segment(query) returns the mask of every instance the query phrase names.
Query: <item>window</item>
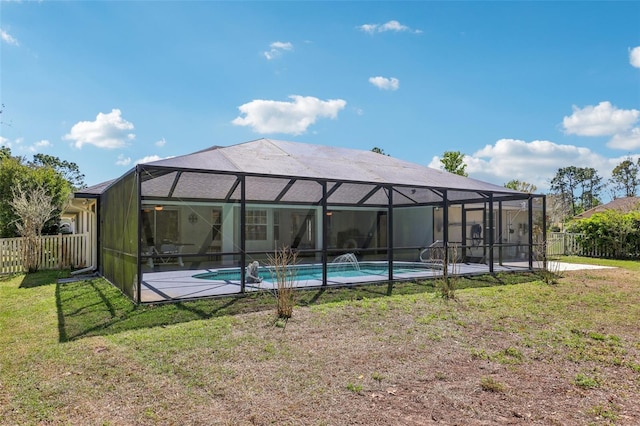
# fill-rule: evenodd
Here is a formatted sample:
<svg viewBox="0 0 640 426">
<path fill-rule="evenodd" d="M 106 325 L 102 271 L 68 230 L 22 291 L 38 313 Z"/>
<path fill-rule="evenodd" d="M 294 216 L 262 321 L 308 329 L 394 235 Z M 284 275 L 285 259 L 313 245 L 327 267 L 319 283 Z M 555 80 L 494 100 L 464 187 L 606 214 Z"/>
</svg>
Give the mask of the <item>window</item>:
<svg viewBox="0 0 640 426">
<path fill-rule="evenodd" d="M 267 210 L 247 210 L 246 215 L 246 240 L 267 240 Z"/>
</svg>

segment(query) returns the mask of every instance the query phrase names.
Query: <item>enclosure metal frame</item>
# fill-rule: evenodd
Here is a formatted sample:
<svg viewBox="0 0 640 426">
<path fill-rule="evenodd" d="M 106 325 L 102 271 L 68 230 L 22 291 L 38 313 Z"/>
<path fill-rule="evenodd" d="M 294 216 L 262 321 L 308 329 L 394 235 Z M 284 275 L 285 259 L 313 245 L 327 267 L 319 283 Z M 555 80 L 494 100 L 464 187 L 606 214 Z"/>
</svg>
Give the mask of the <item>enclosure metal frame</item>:
<svg viewBox="0 0 640 426">
<path fill-rule="evenodd" d="M 322 285 L 327 286 L 328 239 L 327 224 L 328 198 L 343 184 L 374 185 L 373 189 L 365 196 L 353 203 L 330 204 L 341 207 L 372 207 L 387 210 L 387 262 L 389 266 L 389 282 L 398 281 L 393 278 L 394 246 L 394 209 L 399 208 L 429 206 L 443 208 L 443 231 L 444 246 L 449 247 L 449 210 L 451 206 L 461 205 L 463 210 L 465 204 L 482 204 L 484 209 L 489 211 L 485 245 L 489 256 L 489 272 L 494 274 L 494 247 L 499 244 L 499 261 L 502 261 L 502 244 L 494 241 L 495 224 L 493 218 L 494 204 L 498 209 L 498 227 L 502 227 L 503 202 L 512 201 L 526 202 L 528 207 L 528 259 L 529 271 L 534 267 L 533 209 L 535 200 L 542 200 L 542 241 L 537 244 L 545 246 L 546 234 L 546 200 L 544 195 L 534 194 L 492 191 L 438 187 L 426 184 L 418 185 L 372 182 L 367 181 L 308 177 L 226 171 L 181 168 L 140 164 L 110 184 L 100 195 L 101 216 L 98 221 L 98 242 L 100 255 L 99 270 L 102 275 L 136 303 L 141 303 L 142 266 L 142 205 L 145 200 L 150 199 L 159 202 L 175 200 L 173 194 L 183 173 L 193 173 L 234 176 L 236 180 L 224 199 L 179 199 L 184 202 L 201 201 L 240 203 L 240 265 L 246 265 L 246 204 L 252 201 L 246 199 L 246 178 L 288 179 L 288 183 L 273 200 L 259 200 L 260 204 L 278 204 L 297 181 L 313 181 L 321 186 L 322 196 L 320 200 L 312 202 L 286 201 L 287 205 L 310 205 L 320 207 L 322 212 L 322 246 L 320 250 L 323 274 Z M 117 255 L 127 257 L 136 256 L 135 277 L 124 268 L 119 275 L 106 269 L 103 255 L 106 230 L 119 224 L 114 208 L 106 209 L 107 200 L 126 184 L 126 179 L 130 179 L 132 174 L 137 213 L 123 212 L 137 219 L 135 243 L 123 243 L 122 251 Z M 156 178 L 174 172 L 176 176 L 166 197 L 142 196 L 142 185 L 145 180 Z M 439 197 L 441 201 L 419 202 L 399 190 L 404 188 L 427 190 Z M 368 199 L 381 190 L 387 193 L 387 204 L 365 204 Z M 469 198 L 452 200 L 449 196 L 450 191 L 469 194 Z M 241 293 L 245 293 L 245 270 L 241 266 Z M 444 265 L 449 264 L 449 250 L 444 249 Z M 232 200 L 233 194 L 240 186 L 240 199 Z M 446 278 L 449 269 L 445 267 L 443 271 Z M 330 182 L 334 187 L 328 189 Z M 543 262 L 547 263 L 543 253 Z"/>
</svg>

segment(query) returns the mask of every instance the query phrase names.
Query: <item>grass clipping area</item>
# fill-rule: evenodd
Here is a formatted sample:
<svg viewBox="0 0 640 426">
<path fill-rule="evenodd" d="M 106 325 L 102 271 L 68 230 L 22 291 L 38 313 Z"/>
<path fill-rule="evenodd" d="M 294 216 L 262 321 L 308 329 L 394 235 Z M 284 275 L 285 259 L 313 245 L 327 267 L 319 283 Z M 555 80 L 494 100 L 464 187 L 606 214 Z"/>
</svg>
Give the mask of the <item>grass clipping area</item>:
<svg viewBox="0 0 640 426">
<path fill-rule="evenodd" d="M 538 424 L 543 425 L 636 424 L 640 415 L 640 274 L 625 268 L 568 272 L 552 286 L 531 274 L 460 279 L 454 300 L 445 301 L 430 284 L 396 285 L 390 296 L 386 286 L 298 293 L 296 310 L 285 329 L 273 326 L 274 299 L 270 294 L 154 306 L 133 307 L 117 290 L 101 279 L 56 285 L 57 273 L 51 272 L 0 278 L 0 424 L 154 425 L 159 424 L 245 425 L 278 424 L 332 425 L 359 424 Z"/>
</svg>

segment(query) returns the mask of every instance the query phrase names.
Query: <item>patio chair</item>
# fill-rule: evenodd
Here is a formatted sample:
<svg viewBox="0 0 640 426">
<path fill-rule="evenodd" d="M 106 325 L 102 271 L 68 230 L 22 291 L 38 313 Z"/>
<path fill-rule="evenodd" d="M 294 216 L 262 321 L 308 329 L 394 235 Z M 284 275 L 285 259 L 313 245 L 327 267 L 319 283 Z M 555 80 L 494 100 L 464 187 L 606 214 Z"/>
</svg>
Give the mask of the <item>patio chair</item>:
<svg viewBox="0 0 640 426">
<path fill-rule="evenodd" d="M 184 265 L 182 258 L 180 255 L 180 247 L 172 243 L 162 243 L 159 252 L 154 248 L 159 259 L 161 263 L 165 264 L 174 263 L 178 263 L 182 268 Z"/>
</svg>

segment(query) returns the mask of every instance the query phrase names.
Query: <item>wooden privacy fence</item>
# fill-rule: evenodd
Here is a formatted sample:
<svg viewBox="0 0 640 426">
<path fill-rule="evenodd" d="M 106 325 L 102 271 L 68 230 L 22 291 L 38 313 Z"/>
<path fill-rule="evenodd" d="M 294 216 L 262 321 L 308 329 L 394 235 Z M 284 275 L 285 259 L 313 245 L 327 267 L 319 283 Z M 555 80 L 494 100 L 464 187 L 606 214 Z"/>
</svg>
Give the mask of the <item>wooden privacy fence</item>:
<svg viewBox="0 0 640 426">
<path fill-rule="evenodd" d="M 60 235 L 44 236 L 40 237 L 39 246 L 40 250 L 38 258 L 39 269 L 51 269 L 80 268 L 88 266 L 90 259 L 89 234 L 58 234 Z M 24 271 L 22 258 L 23 260 L 24 238 L 16 238 L 0 239 L 0 274 L 20 273 Z"/>
</svg>

